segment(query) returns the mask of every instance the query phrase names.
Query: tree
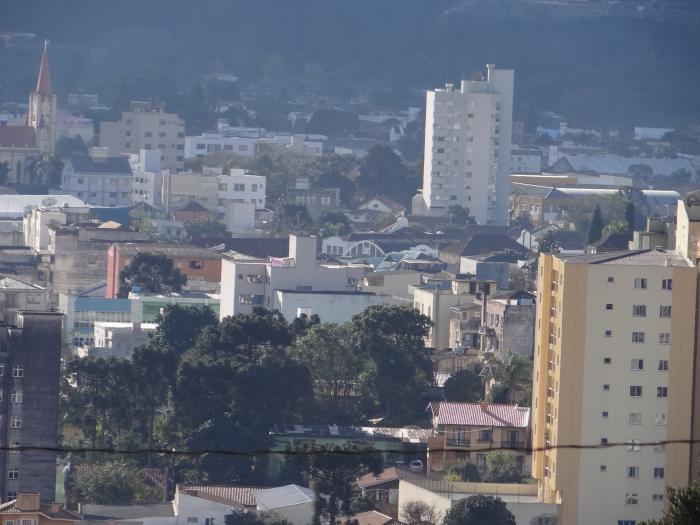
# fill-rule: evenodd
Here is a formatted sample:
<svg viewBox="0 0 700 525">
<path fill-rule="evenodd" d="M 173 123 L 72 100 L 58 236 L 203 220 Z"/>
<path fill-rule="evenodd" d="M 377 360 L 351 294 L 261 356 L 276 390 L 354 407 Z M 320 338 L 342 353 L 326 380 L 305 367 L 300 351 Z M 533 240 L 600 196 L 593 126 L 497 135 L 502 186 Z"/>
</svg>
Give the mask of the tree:
<svg viewBox="0 0 700 525">
<path fill-rule="evenodd" d="M 538 239 L 538 253 L 557 253 L 560 248 L 556 240 L 552 231 L 548 231 Z"/>
<path fill-rule="evenodd" d="M 0 162 L 0 185 L 4 185 L 8 182 L 9 172 L 10 170 L 8 161 L 4 161 L 6 162 Z"/>
<path fill-rule="evenodd" d="M 482 481 L 477 466 L 469 461 L 464 459 L 458 459 L 456 463 L 449 469 L 447 474 L 444 479 L 447 481 L 455 481 L 478 482 Z"/>
<path fill-rule="evenodd" d="M 60 186 L 64 161 L 56 155 L 43 153 L 34 165 L 35 183 L 52 187 L 56 187 Z"/>
<path fill-rule="evenodd" d="M 695 483 L 685 487 L 667 487 L 666 492 L 666 501 L 661 519 L 645 522 L 639 525 L 682 525 L 694 523 L 700 523 L 700 483 Z"/>
<path fill-rule="evenodd" d="M 433 507 L 421 501 L 408 501 L 401 507 L 401 519 L 408 525 L 437 525 L 440 520 L 440 516 L 434 505 Z"/>
<path fill-rule="evenodd" d="M 493 359 L 490 363 L 490 368 L 493 374 L 492 384 L 489 390 L 489 401 L 496 403 L 518 404 L 521 406 L 528 406 L 531 402 L 532 375 L 533 363 L 528 359 L 517 354 L 511 353 L 504 359 Z"/>
<path fill-rule="evenodd" d="M 389 146 L 378 144 L 370 149 L 364 161 L 360 167 L 360 175 L 357 181 L 365 193 L 370 196 L 379 195 L 385 195 L 395 198 L 400 202 L 407 202 L 416 192 L 416 185 L 409 182 L 409 175 L 408 170 L 401 160 Z"/>
<path fill-rule="evenodd" d="M 69 137 L 65 136 L 60 138 L 56 141 L 55 154 L 60 160 L 65 160 L 75 155 L 82 155 L 84 156 L 88 154 L 88 147 L 83 140 L 81 136 L 76 135 L 73 137 Z"/>
<path fill-rule="evenodd" d="M 366 400 L 375 402 L 385 415 L 385 421 L 392 424 L 414 419 L 415 415 L 424 409 L 423 396 L 432 381 L 432 363 L 424 344 L 431 323 L 430 319 L 412 308 L 383 305 L 375 305 L 367 308 L 361 313 L 354 316 L 348 325 L 358 351 L 366 357 L 363 370 L 358 377 L 359 383 Z"/>
<path fill-rule="evenodd" d="M 345 135 L 358 129 L 359 123 L 357 115 L 342 110 L 330 109 L 317 109 L 311 116 L 306 126 L 306 133 L 315 133 L 332 136 Z"/>
<path fill-rule="evenodd" d="M 351 231 L 351 226 L 350 221 L 344 213 L 339 211 L 324 211 L 319 217 L 317 221 L 317 226 L 319 230 L 323 230 L 323 236 L 327 237 L 335 235 L 345 235 Z"/>
<path fill-rule="evenodd" d="M 470 212 L 469 208 L 463 207 L 459 205 L 451 205 L 448 209 L 448 215 L 451 224 L 459 225 L 472 224 L 476 222 L 474 218 L 470 216 Z"/>
<path fill-rule="evenodd" d="M 114 505 L 119 504 L 150 503 L 159 501 L 162 497 L 162 488 L 153 486 L 147 486 L 144 482 L 140 469 L 124 461 L 114 461 L 116 462 L 95 463 L 84 469 L 79 478 L 71 482 L 71 489 L 76 492 L 79 500 L 88 503 Z"/>
<path fill-rule="evenodd" d="M 326 517 L 329 524 L 335 524 L 338 515 L 349 514 L 352 503 L 358 491 L 355 483 L 357 478 L 367 473 L 378 474 L 382 469 L 381 455 L 372 449 L 351 444 L 342 447 L 338 446 L 319 447 L 307 446 L 300 447 L 296 450 L 308 458 L 306 468 L 313 482 L 315 496 L 313 524 L 321 524 L 321 517 Z"/>
<path fill-rule="evenodd" d="M 274 224 L 275 230 L 279 233 L 291 233 L 303 231 L 307 231 L 313 228 L 313 220 L 308 210 L 305 205 L 296 204 L 288 202 L 284 202 L 278 208 L 274 216 Z"/>
<path fill-rule="evenodd" d="M 501 483 L 520 483 L 522 480 L 522 468 L 518 465 L 515 455 L 509 451 L 494 451 L 488 453 L 486 457 L 486 468 L 483 477 L 484 482 Z"/>
<path fill-rule="evenodd" d="M 629 201 L 625 208 L 625 217 L 627 224 L 627 232 L 634 232 L 635 228 L 635 219 L 636 219 L 634 202 Z"/>
<path fill-rule="evenodd" d="M 312 326 L 307 335 L 299 339 L 296 344 L 296 352 L 298 359 L 308 367 L 313 381 L 316 402 L 324 419 L 342 424 L 358 424 L 360 412 L 357 380 L 363 368 L 363 357 L 352 344 L 352 339 L 347 325 L 317 324 Z"/>
<path fill-rule="evenodd" d="M 589 244 L 597 242 L 602 236 L 603 225 L 604 227 L 601 209 L 599 204 L 596 204 L 591 220 L 588 233 L 588 240 Z"/>
<path fill-rule="evenodd" d="M 511 227 L 516 227 L 522 230 L 532 231 L 533 227 L 532 221 L 530 215 L 526 212 L 521 212 L 518 216 L 512 219 L 510 223 Z"/>
<path fill-rule="evenodd" d="M 178 359 L 187 350 L 193 347 L 198 337 L 205 328 L 211 326 L 216 327 L 218 323 L 218 317 L 210 307 L 206 306 L 202 307 L 194 305 L 181 306 L 176 304 L 166 305 L 156 320 L 157 326 L 152 338 L 155 343 L 161 346 L 166 346 L 173 349 Z"/>
<path fill-rule="evenodd" d="M 613 233 L 620 233 L 629 231 L 629 227 L 627 221 L 616 221 L 608 224 L 603 228 L 602 235 L 603 238 Z"/>
<path fill-rule="evenodd" d="M 189 240 L 198 239 L 215 239 L 229 237 L 230 235 L 225 224 L 219 220 L 205 219 L 201 219 L 197 220 L 185 222 L 184 227 Z"/>
<path fill-rule="evenodd" d="M 443 521 L 443 525 L 516 525 L 515 518 L 501 499 L 490 496 L 476 495 L 462 499 L 453 504 L 447 512 Z"/>
<path fill-rule="evenodd" d="M 484 387 L 483 382 L 478 372 L 471 368 L 466 368 L 455 373 L 444 383 L 444 395 L 446 401 L 463 402 L 476 402 L 483 399 L 484 391 Z"/>
<path fill-rule="evenodd" d="M 179 269 L 174 267 L 174 261 L 161 253 L 138 252 L 134 257 L 120 273 L 119 297 L 128 297 L 129 292 L 136 288 L 143 292 L 150 293 L 179 292 L 187 281 L 187 276 L 181 273 Z"/>
</svg>

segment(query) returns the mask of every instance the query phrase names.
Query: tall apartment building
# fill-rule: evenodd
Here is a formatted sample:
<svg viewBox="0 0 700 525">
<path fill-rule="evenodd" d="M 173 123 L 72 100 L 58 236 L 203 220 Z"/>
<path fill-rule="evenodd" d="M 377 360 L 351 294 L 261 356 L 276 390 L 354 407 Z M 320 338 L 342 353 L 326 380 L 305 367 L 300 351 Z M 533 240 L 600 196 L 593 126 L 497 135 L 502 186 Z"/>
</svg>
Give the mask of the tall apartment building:
<svg viewBox="0 0 700 525">
<path fill-rule="evenodd" d="M 413 198 L 413 214 L 418 215 L 445 216 L 450 205 L 458 205 L 468 208 L 479 224 L 504 224 L 506 220 L 511 157 L 511 140 L 514 70 L 497 69 L 489 63 L 485 80 L 462 81 L 459 89 L 448 83 L 445 88 L 427 92 L 424 158 L 423 190 Z"/>
<path fill-rule="evenodd" d="M 185 124 L 183 119 L 173 113 L 166 113 L 162 107 L 155 107 L 149 103 L 143 102 L 132 102 L 131 111 L 123 112 L 119 121 L 113 122 L 102 122 L 100 129 L 100 146 L 110 148 L 110 154 L 117 155 L 128 153 L 137 153 L 141 150 L 160 150 L 161 168 L 173 171 L 184 171 Z"/>
<path fill-rule="evenodd" d="M 53 501 L 55 492 L 56 455 L 54 451 L 58 445 L 58 423 L 59 377 L 61 342 L 61 313 L 19 311 L 16 316 L 16 326 L 3 325 L 0 329 L 0 442 L 0 490 L 4 501 L 14 500 L 19 492 L 41 492 L 41 499 L 49 503 Z"/>
<path fill-rule="evenodd" d="M 539 262 L 533 398 L 533 447 L 546 449 L 533 454 L 533 476 L 538 480 L 540 496 L 547 503 L 560 503 L 559 522 L 569 524 L 632 524 L 661 516 L 666 486 L 683 486 L 700 479 L 700 456 L 697 445 L 683 443 L 700 435 L 698 416 L 700 398 L 696 386 L 700 366 L 697 357 L 698 240 L 700 236 L 700 199 L 691 195 L 678 203 L 678 233 L 674 250 L 656 249 L 586 255 L 541 255 Z M 593 449 L 546 448 L 573 444 L 599 445 Z"/>
</svg>

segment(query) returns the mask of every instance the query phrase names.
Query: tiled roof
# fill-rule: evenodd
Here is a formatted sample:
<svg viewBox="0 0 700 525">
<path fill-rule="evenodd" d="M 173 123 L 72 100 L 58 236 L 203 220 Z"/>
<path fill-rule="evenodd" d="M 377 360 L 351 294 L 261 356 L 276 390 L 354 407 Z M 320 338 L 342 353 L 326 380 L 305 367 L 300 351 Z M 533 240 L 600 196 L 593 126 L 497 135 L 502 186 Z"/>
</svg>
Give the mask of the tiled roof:
<svg viewBox="0 0 700 525">
<path fill-rule="evenodd" d="M 211 250 L 190 245 L 183 245 L 159 243 L 114 243 L 118 245 L 119 255 L 123 257 L 130 257 L 140 252 L 149 253 L 160 253 L 172 258 L 182 257 L 186 257 L 204 259 L 216 259 L 221 258 L 219 254 Z"/>
<path fill-rule="evenodd" d="M 606 236 L 595 242 L 588 245 L 596 249 L 596 253 L 601 253 L 615 251 L 623 251 L 627 249 L 631 240 L 633 239 L 633 234 L 630 232 L 611 232 Z"/>
<path fill-rule="evenodd" d="M 314 492 L 310 489 L 293 484 L 289 485 L 259 491 L 256 495 L 257 504 L 265 510 L 271 510 L 308 503 L 314 501 Z"/>
<path fill-rule="evenodd" d="M 0 279 L 0 288 L 3 289 L 18 290 L 16 289 L 29 290 L 41 290 L 41 287 L 31 284 L 29 284 L 11 277 L 7 276 L 2 276 Z"/>
<path fill-rule="evenodd" d="M 432 436 L 432 429 L 427 429 L 404 427 L 361 427 L 361 431 L 378 438 L 390 438 L 397 439 L 407 443 L 427 443 L 430 436 Z"/>
<path fill-rule="evenodd" d="M 430 404 L 434 419 L 434 425 L 455 425 L 489 427 L 505 427 L 526 428 L 529 424 L 530 409 L 513 405 L 486 403 L 440 402 Z"/>
<path fill-rule="evenodd" d="M 610 252 L 601 254 L 579 255 L 554 255 L 559 259 L 569 263 L 638 266 L 643 266 L 692 267 L 691 261 L 684 257 L 679 251 L 673 250 L 662 250 L 653 249 L 649 250 L 627 251 Z"/>
<path fill-rule="evenodd" d="M 494 234 L 476 233 L 469 238 L 462 251 L 461 256 L 471 256 L 480 255 L 485 253 L 502 252 L 508 251 L 524 255 L 528 253 L 527 248 L 512 239 L 506 235 L 501 233 Z"/>
<path fill-rule="evenodd" d="M 399 480 L 400 478 L 398 471 L 394 466 L 386 469 L 377 475 L 369 473 L 362 476 L 357 480 L 357 484 L 360 488 L 364 488 L 391 481 Z"/>
<path fill-rule="evenodd" d="M 357 523 L 357 525 L 385 525 L 393 523 L 397 520 L 391 517 L 374 510 L 364 512 L 348 516 L 347 521 L 349 523 Z"/>
<path fill-rule="evenodd" d="M 172 503 L 144 504 L 109 505 L 95 504 L 83 504 L 82 509 L 83 519 L 88 520 L 137 520 L 145 518 L 167 518 L 174 517 L 174 511 Z"/>
<path fill-rule="evenodd" d="M 28 126 L 16 126 L 0 124 L 0 147 L 6 148 L 13 147 L 37 148 L 35 130 Z"/>
<path fill-rule="evenodd" d="M 260 487 L 229 485 L 184 485 L 178 487 L 178 491 L 189 495 L 224 504 L 239 507 L 256 507 L 256 494 L 265 489 Z"/>
</svg>

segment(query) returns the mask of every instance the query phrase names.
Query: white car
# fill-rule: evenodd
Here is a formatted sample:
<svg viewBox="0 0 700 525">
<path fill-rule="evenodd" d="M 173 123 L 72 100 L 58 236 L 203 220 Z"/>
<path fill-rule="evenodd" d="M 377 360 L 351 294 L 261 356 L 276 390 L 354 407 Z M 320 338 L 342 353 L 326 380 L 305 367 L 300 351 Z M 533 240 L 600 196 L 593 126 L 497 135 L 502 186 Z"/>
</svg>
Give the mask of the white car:
<svg viewBox="0 0 700 525">
<path fill-rule="evenodd" d="M 417 460 L 412 460 L 409 464 L 409 469 L 412 471 L 418 472 L 422 472 L 424 469 L 423 461 L 415 459 Z"/>
</svg>

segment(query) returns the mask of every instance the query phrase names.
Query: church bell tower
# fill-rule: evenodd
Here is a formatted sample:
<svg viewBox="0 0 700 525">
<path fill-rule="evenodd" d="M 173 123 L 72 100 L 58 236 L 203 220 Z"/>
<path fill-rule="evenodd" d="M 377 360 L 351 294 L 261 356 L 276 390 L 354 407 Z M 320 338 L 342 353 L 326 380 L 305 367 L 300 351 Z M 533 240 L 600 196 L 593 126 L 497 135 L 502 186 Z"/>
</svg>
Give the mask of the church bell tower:
<svg viewBox="0 0 700 525">
<path fill-rule="evenodd" d="M 45 40 L 36 88 L 31 92 L 29 100 L 29 109 L 27 117 L 27 125 L 35 130 L 37 145 L 41 153 L 53 153 L 55 148 L 56 130 L 57 99 L 52 90 L 49 67 L 48 54 L 48 41 Z"/>
</svg>

